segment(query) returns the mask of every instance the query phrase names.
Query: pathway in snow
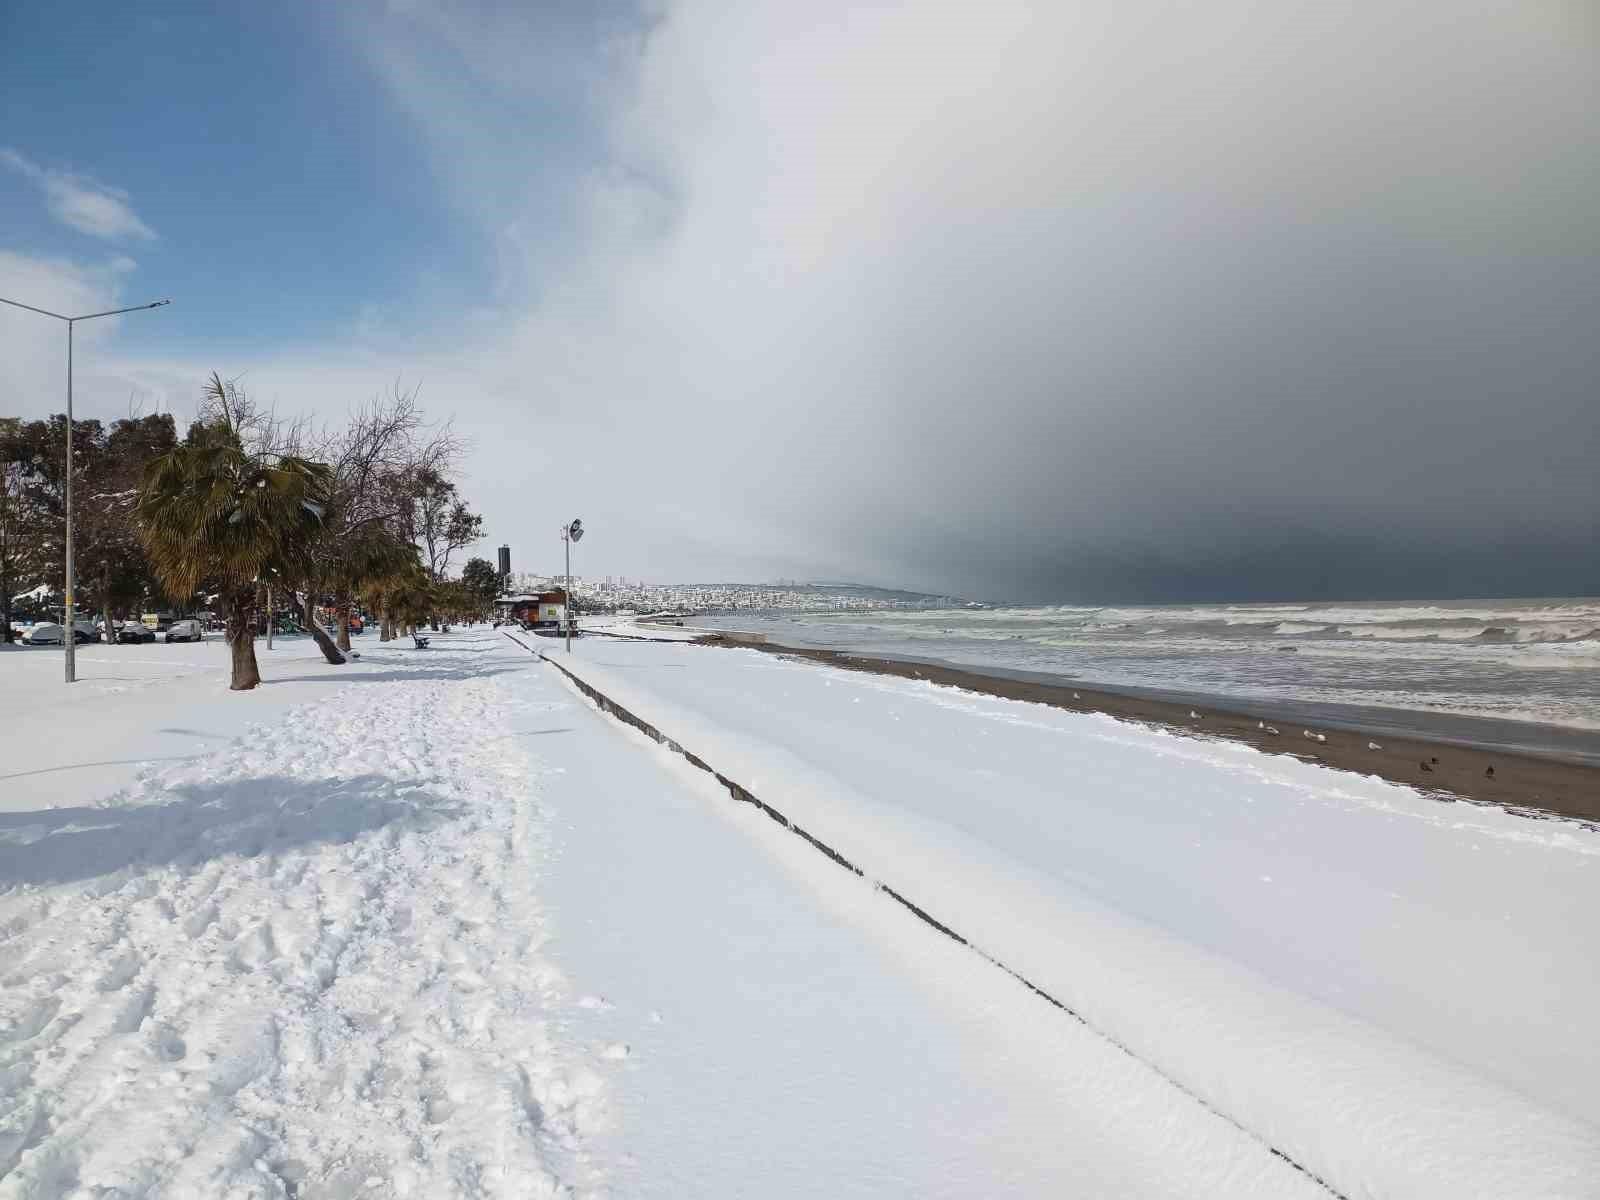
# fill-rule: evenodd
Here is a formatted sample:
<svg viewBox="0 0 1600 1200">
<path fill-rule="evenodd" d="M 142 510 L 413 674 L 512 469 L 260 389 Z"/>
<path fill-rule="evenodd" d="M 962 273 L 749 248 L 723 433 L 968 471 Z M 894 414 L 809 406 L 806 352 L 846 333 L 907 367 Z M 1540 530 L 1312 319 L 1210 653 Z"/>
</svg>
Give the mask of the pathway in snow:
<svg viewBox="0 0 1600 1200">
<path fill-rule="evenodd" d="M 545 921 L 536 894 L 544 838 L 527 790 L 528 765 L 503 716 L 504 686 L 472 646 L 432 656 L 408 678 L 371 677 L 249 733 L 208 757 L 153 771 L 107 802 L 0 816 L 0 912 L 0 1196 L 521 1196 L 555 1194 L 586 1179 L 577 1133 L 601 1111 L 601 1078 L 591 1066 L 565 1067 L 546 1026 L 560 977 L 539 955 Z"/>
</svg>

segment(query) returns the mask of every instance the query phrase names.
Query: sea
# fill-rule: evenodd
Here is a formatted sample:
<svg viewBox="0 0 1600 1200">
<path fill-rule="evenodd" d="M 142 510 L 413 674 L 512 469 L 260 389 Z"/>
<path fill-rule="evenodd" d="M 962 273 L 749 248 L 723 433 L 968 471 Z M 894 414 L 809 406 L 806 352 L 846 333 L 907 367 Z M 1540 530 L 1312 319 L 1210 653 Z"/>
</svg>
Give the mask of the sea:
<svg viewBox="0 0 1600 1200">
<path fill-rule="evenodd" d="M 1226 702 L 1243 711 L 1535 752 L 1600 763 L 1600 597 L 1502 600 L 909 609 L 804 613 L 774 612 L 704 616 L 688 622 L 710 628 L 766 634 L 770 642 L 957 666 L 1012 677 L 1099 685 L 1159 698 Z"/>
</svg>

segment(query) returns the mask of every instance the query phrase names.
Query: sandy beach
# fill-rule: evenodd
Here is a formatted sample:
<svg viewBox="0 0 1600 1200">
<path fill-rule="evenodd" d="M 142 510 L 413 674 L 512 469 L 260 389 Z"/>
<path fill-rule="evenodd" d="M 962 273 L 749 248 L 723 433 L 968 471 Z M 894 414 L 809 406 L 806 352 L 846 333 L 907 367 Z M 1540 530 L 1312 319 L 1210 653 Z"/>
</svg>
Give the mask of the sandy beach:
<svg viewBox="0 0 1600 1200">
<path fill-rule="evenodd" d="M 1444 802 L 1464 801 L 1497 805 L 1537 818 L 1553 815 L 1600 823 L 1600 767 L 1540 754 L 1517 753 L 1413 736 L 1397 737 L 1385 730 L 1331 726 L 1301 719 L 1274 721 L 1270 715 L 1243 712 L 1223 704 L 1168 701 L 1109 689 L 1004 677 L 935 663 L 908 661 L 815 648 L 786 646 L 757 637 L 718 633 L 700 640 L 709 646 L 736 646 L 820 662 L 847 669 L 928 681 L 984 694 L 1045 704 L 1073 711 L 1096 712 L 1197 736 L 1230 738 L 1264 750 L 1417 787 Z"/>
</svg>

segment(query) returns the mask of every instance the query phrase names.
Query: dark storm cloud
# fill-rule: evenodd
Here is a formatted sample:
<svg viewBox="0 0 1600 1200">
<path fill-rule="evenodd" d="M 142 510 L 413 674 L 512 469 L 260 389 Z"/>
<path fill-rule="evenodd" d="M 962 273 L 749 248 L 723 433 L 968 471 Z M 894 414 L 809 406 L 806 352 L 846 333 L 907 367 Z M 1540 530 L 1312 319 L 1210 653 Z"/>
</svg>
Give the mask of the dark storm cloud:
<svg viewBox="0 0 1600 1200">
<path fill-rule="evenodd" d="M 725 21 L 690 5 L 667 19 L 647 58 L 633 127 L 685 209 L 668 245 L 625 277 L 654 393 L 716 433 L 676 449 L 675 463 L 642 470 L 695 509 L 736 507 L 738 539 L 824 571 L 1026 598 L 1600 591 L 1594 546 L 1600 502 L 1600 366 L 1595 333 L 1600 275 L 1600 40 L 1588 9 L 1555 3 L 1512 6 L 1435 1 L 1407 6 L 1323 4 L 892 6 L 832 18 L 782 5 Z"/>
</svg>

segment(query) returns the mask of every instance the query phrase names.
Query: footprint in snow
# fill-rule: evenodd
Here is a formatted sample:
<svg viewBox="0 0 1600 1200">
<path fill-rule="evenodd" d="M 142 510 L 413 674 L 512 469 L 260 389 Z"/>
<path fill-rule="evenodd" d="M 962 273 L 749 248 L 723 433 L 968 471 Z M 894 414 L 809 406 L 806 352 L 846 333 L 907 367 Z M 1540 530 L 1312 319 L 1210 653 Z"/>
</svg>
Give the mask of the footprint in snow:
<svg viewBox="0 0 1600 1200">
<path fill-rule="evenodd" d="M 606 1045 L 600 1052 L 600 1057 L 607 1060 L 620 1061 L 629 1057 L 631 1050 L 628 1044 L 619 1042 Z"/>
<path fill-rule="evenodd" d="M 596 1011 L 608 1011 L 614 1008 L 613 1004 L 601 996 L 587 995 L 577 1001 L 577 1006 L 584 1009 Z"/>
</svg>

